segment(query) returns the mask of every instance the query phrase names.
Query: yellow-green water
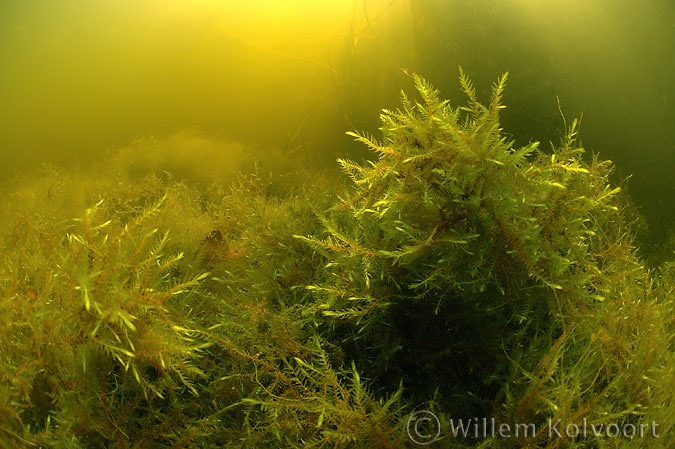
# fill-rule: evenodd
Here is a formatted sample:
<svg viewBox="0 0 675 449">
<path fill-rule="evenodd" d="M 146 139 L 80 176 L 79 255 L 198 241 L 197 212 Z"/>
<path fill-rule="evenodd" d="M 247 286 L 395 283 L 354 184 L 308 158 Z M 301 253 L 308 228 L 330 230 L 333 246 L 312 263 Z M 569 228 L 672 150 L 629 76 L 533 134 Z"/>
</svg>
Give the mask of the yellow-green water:
<svg viewBox="0 0 675 449">
<path fill-rule="evenodd" d="M 526 1 L 394 0 L 253 2 L 159 1 L 72 2 L 7 1 L 0 10 L 0 447 L 111 448 L 137 447 L 417 447 L 436 431 L 414 411 L 433 412 L 443 427 L 432 447 L 670 447 L 675 421 L 672 386 L 675 381 L 675 286 L 672 232 L 675 207 L 669 184 L 673 165 L 671 55 L 675 41 L 675 10 L 665 1 L 636 6 L 629 1 Z M 493 435 L 452 438 L 451 419 L 535 427 L 541 432 L 516 439 Z M 558 436 L 582 423 L 659 431 L 635 438 Z"/>
<path fill-rule="evenodd" d="M 483 87 L 505 70 L 511 73 L 508 110 L 502 121 L 519 142 L 556 140 L 562 127 L 556 96 L 568 118 L 584 114 L 582 137 L 587 147 L 616 162 L 620 178 L 632 175 L 631 190 L 648 215 L 654 232 L 663 240 L 674 217 L 675 201 L 670 193 L 669 174 L 675 165 L 672 128 L 674 99 L 672 54 L 675 49 L 675 10 L 669 2 L 520 0 L 516 1 L 353 0 L 333 1 L 142 1 L 49 2 L 8 0 L 0 6 L 0 97 L 0 167 L 5 174 L 48 162 L 71 164 L 100 158 L 107 149 L 127 146 L 137 138 L 163 139 L 189 129 L 208 139 L 223 139 L 301 154 L 302 163 L 331 165 L 335 158 L 357 150 L 343 134 L 348 128 L 375 130 L 378 109 L 394 105 L 399 90 L 406 85 L 400 69 L 422 73 L 454 99 L 456 67 L 461 64 Z M 213 158 L 230 158 L 226 150 Z"/>
</svg>

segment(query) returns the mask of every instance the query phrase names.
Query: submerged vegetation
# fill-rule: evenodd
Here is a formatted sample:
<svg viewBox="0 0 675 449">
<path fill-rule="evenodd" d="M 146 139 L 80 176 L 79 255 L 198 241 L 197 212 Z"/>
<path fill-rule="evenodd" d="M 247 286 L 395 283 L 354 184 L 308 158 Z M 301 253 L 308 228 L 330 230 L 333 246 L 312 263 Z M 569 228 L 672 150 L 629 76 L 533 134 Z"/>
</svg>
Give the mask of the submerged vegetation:
<svg viewBox="0 0 675 449">
<path fill-rule="evenodd" d="M 382 138 L 348 133 L 374 151 L 375 159 L 364 163 L 343 159 L 339 161 L 350 182 L 340 191 L 327 176 L 266 177 L 257 172 L 226 183 L 184 184 L 160 173 L 126 176 L 101 169 L 96 176 L 50 169 L 4 192 L 0 232 L 0 343 L 3 360 L 0 364 L 0 447 L 100 448 L 149 447 L 416 447 L 409 434 L 412 412 L 430 410 L 439 418 L 442 431 L 432 447 L 655 447 L 668 447 L 675 424 L 675 317 L 675 263 L 666 263 L 655 272 L 643 267 L 634 245 L 631 205 L 623 192 L 609 182 L 612 163 L 586 156 L 577 139 L 578 121 L 571 122 L 560 144 L 545 152 L 535 143 L 516 149 L 498 124 L 507 75 L 495 82 L 489 104 L 480 103 L 471 80 L 460 70 L 460 84 L 469 102 L 455 108 L 421 77 L 412 74 L 418 98 L 403 95 L 399 110 L 382 110 Z M 479 418 L 507 424 L 533 424 L 536 432 L 507 438 L 481 433 L 453 438 L 450 420 Z M 585 422 L 621 429 L 655 429 L 656 434 L 582 437 L 568 433 L 565 426 Z"/>
</svg>

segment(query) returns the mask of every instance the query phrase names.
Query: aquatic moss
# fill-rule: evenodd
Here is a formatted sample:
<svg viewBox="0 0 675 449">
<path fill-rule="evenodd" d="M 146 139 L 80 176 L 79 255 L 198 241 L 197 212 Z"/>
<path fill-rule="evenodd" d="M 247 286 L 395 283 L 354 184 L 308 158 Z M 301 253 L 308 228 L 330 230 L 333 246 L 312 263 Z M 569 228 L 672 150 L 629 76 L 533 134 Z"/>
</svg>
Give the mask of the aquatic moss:
<svg viewBox="0 0 675 449">
<path fill-rule="evenodd" d="M 375 152 L 372 162 L 339 161 L 350 183 L 338 196 L 339 182 L 311 172 L 312 184 L 257 172 L 212 185 L 186 184 L 158 173 L 78 172 L 47 169 L 3 193 L 0 232 L 0 377 L 0 447 L 96 448 L 101 447 L 415 447 L 405 430 L 411 411 L 433 409 L 445 426 L 436 447 L 667 447 L 675 421 L 673 398 L 675 317 L 673 264 L 665 264 L 655 273 L 643 267 L 633 243 L 634 228 L 624 192 L 610 183 L 611 163 L 585 154 L 578 140 L 579 121 L 571 122 L 561 143 L 544 152 L 534 143 L 517 149 L 498 124 L 507 76 L 497 79 L 489 103 L 481 103 L 469 78 L 460 71 L 460 83 L 469 101 L 455 107 L 422 78 L 411 74 L 417 97 L 402 95 L 400 109 L 382 111 L 382 138 L 349 133 Z M 661 438 L 550 438 L 544 426 L 549 421 L 634 425 L 656 422 Z M 538 425 L 539 433 L 523 438 L 451 438 L 447 419 L 477 418 Z"/>
<path fill-rule="evenodd" d="M 496 417 L 502 422 L 546 424 L 547 420 L 635 423 L 661 416 L 663 429 L 672 427 L 672 410 L 665 419 L 661 412 L 671 408 L 672 395 L 653 385 L 651 371 L 672 381 L 672 330 L 664 326 L 672 312 L 672 293 L 655 293 L 652 274 L 644 268 L 635 253 L 632 228 L 622 212 L 627 203 L 619 187 L 610 185 L 611 162 L 586 157 L 577 140 L 579 121 L 573 120 L 560 144 L 543 153 L 535 142 L 517 149 L 498 124 L 507 75 L 495 82 L 489 104 L 479 103 L 472 81 L 460 69 L 460 84 L 469 102 L 455 108 L 421 77 L 412 74 L 419 100 L 402 95 L 400 109 L 382 111 L 382 140 L 360 133 L 348 133 L 375 152 L 377 159 L 363 164 L 341 159 L 340 163 L 353 182 L 353 191 L 341 197 L 333 209 L 321 216 L 324 232 L 302 238 L 326 258 L 323 281 L 309 286 L 315 297 L 314 316 L 331 340 L 345 349 L 347 360 L 352 360 L 384 391 L 392 391 L 402 378 L 406 397 L 413 405 L 432 400 L 448 416 L 457 418 Z M 494 441 L 498 447 L 536 443 L 544 447 L 595 447 L 597 441 L 548 441 L 543 431 L 529 441 Z M 650 441 L 655 448 L 664 441 Z"/>
</svg>

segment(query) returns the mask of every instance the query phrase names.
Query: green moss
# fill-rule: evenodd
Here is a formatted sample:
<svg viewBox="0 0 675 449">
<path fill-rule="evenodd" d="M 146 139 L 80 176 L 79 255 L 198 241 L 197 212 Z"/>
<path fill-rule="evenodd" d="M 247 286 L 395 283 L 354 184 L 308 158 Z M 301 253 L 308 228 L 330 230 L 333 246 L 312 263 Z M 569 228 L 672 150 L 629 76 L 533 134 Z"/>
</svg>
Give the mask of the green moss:
<svg viewBox="0 0 675 449">
<path fill-rule="evenodd" d="M 632 241 L 634 226 L 624 193 L 609 183 L 612 164 L 584 154 L 577 139 L 578 121 L 573 121 L 561 143 L 545 153 L 535 143 L 517 149 L 499 126 L 506 75 L 495 82 L 489 104 L 480 104 L 470 79 L 460 71 L 460 83 L 469 101 L 462 107 L 453 106 L 419 76 L 412 75 L 418 99 L 403 95 L 400 109 L 382 111 L 382 139 L 349 133 L 374 151 L 374 159 L 365 163 L 339 160 L 351 183 L 338 195 L 340 183 L 319 173 L 299 173 L 297 179 L 257 172 L 214 184 L 186 184 L 152 173 L 99 169 L 95 174 L 47 169 L 5 189 L 0 220 L 0 411 L 0 447 L 96 448 L 101 447 L 413 447 L 405 428 L 412 410 L 430 408 L 442 419 L 484 417 L 507 423 L 581 422 L 635 424 L 657 421 L 661 439 L 554 439 L 543 431 L 528 439 L 452 439 L 446 426 L 437 447 L 667 447 L 675 421 L 674 385 L 675 281 L 672 264 L 665 264 L 655 273 L 643 267 Z"/>
<path fill-rule="evenodd" d="M 423 79 L 413 74 L 420 101 L 402 95 L 402 108 L 381 113 L 383 141 L 361 134 L 349 133 L 376 153 L 376 161 L 364 164 L 340 160 L 355 188 L 322 218 L 325 232 L 304 239 L 326 258 L 324 281 L 308 287 L 315 293 L 315 316 L 330 336 L 383 392 L 392 391 L 402 377 L 407 400 L 415 404 L 432 399 L 453 417 L 497 416 L 505 422 L 545 423 L 547 418 L 578 422 L 583 418 L 629 422 L 647 418 L 645 384 L 637 379 L 647 369 L 666 370 L 672 380 L 672 353 L 643 346 L 645 321 L 637 316 L 672 309 L 672 295 L 658 296 L 652 291 L 651 276 L 634 253 L 631 227 L 622 214 L 625 202 L 619 189 L 608 183 L 612 165 L 593 156 L 588 161 L 577 142 L 578 122 L 574 120 L 560 145 L 544 154 L 535 143 L 519 149 L 501 132 L 499 116 L 506 75 L 493 84 L 491 101 L 485 106 L 478 101 L 471 81 L 460 70 L 460 83 L 469 100 L 465 107 L 452 107 Z M 649 326 L 661 329 L 654 347 L 669 347 L 673 337 L 657 316 L 650 316 Z M 670 403 L 671 396 L 654 395 L 655 411 Z"/>
</svg>

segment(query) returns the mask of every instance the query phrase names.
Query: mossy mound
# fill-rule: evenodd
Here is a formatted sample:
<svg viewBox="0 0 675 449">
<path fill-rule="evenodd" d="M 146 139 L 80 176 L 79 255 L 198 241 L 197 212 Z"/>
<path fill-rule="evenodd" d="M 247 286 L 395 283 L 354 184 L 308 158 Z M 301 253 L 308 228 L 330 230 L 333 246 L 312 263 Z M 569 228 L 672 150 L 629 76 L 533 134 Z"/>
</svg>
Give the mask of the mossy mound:
<svg viewBox="0 0 675 449">
<path fill-rule="evenodd" d="M 577 141 L 578 122 L 573 120 L 561 144 L 548 152 L 539 151 L 537 142 L 518 149 L 503 133 L 498 122 L 506 74 L 493 85 L 490 104 L 481 105 L 469 78 L 460 70 L 460 82 L 469 103 L 455 108 L 424 80 L 413 74 L 420 101 L 402 95 L 402 108 L 382 112 L 382 142 L 363 134 L 349 133 L 376 153 L 378 160 L 364 164 L 340 160 L 355 187 L 322 217 L 324 232 L 304 239 L 326 258 L 323 280 L 309 287 L 316 295 L 314 308 L 325 335 L 383 391 L 393 391 L 402 379 L 405 397 L 412 405 L 426 402 L 450 419 L 495 418 L 502 423 L 534 423 L 540 431 L 529 439 L 496 441 L 498 447 L 533 444 L 547 447 L 597 445 L 597 441 L 547 441 L 547 420 L 573 424 L 583 421 L 621 425 L 656 420 L 665 434 L 673 425 L 672 395 L 664 393 L 673 381 L 672 295 L 665 286 L 655 285 L 653 275 L 642 266 L 633 246 L 629 206 L 620 189 L 609 184 L 612 163 L 593 157 L 587 161 Z"/>
<path fill-rule="evenodd" d="M 667 447 L 675 421 L 673 398 L 675 313 L 673 264 L 665 264 L 656 275 L 642 266 L 634 248 L 625 195 L 608 181 L 611 163 L 585 157 L 577 139 L 578 123 L 573 121 L 560 145 L 545 153 L 535 144 L 516 149 L 498 125 L 506 75 L 494 84 L 490 104 L 480 104 L 471 81 L 461 72 L 460 82 L 469 102 L 453 108 L 422 78 L 412 75 L 420 100 L 403 96 L 400 110 L 382 112 L 383 141 L 350 132 L 375 152 L 376 159 L 365 164 L 339 160 L 351 182 L 340 196 L 335 181 L 313 172 L 311 184 L 253 173 L 232 182 L 192 185 L 177 182 L 173 176 L 47 170 L 4 192 L 0 222 L 0 346 L 3 359 L 0 365 L 0 447 L 109 448 L 142 447 L 417 447 L 410 437 L 411 413 L 422 409 L 436 413 L 443 427 L 433 447 Z M 482 436 L 452 437 L 450 420 L 477 418 L 510 425 L 532 424 L 537 431 L 517 437 Z M 564 426 L 584 422 L 627 430 L 656 422 L 659 438 L 571 437 Z M 563 435 L 550 431 L 559 419 Z"/>
</svg>

